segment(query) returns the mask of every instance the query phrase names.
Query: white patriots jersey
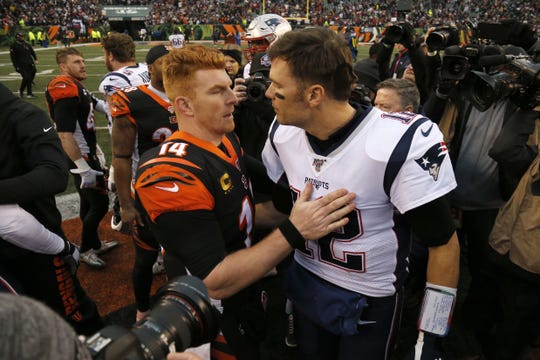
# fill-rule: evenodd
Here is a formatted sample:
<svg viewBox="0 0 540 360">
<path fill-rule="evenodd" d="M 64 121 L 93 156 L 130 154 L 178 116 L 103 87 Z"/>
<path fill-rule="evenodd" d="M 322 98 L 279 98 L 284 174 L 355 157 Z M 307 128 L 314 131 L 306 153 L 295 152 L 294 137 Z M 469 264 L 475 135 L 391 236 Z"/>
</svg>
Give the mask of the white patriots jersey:
<svg viewBox="0 0 540 360">
<path fill-rule="evenodd" d="M 134 87 L 151 82 L 150 81 L 150 77 L 146 63 L 138 63 L 137 65 L 124 67 L 106 74 L 102 80 L 98 88 L 101 93 L 109 96 L 121 89 L 128 87 Z"/>
<path fill-rule="evenodd" d="M 408 250 L 400 249 L 396 234 L 393 229 L 393 207 L 402 213 L 441 197 L 456 187 L 454 174 L 446 146 L 438 126 L 423 116 L 410 113 L 385 113 L 373 107 L 363 112 L 357 112 L 356 119 L 364 117 L 344 140 L 324 154 L 317 153 L 303 129 L 273 123 L 263 153 L 263 160 L 270 177 L 275 183 L 286 179 L 293 194 L 301 193 L 308 181 L 314 185 L 313 200 L 340 188 L 344 188 L 356 194 L 356 209 L 349 214 L 349 222 L 341 231 L 332 233 L 320 240 L 307 242 L 305 249 L 295 251 L 295 261 L 318 276 L 341 287 L 370 296 L 381 297 L 394 294 L 398 274 L 403 274 Z"/>
</svg>

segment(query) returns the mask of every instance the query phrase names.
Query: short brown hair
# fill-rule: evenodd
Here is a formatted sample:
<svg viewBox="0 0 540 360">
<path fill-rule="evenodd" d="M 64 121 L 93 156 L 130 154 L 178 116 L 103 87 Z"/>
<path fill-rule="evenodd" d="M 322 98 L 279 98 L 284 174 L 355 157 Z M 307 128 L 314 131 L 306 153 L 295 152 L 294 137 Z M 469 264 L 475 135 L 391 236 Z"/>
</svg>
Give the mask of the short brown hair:
<svg viewBox="0 0 540 360">
<path fill-rule="evenodd" d="M 351 52 L 344 38 L 328 28 L 320 27 L 311 27 L 287 32 L 270 46 L 267 51 L 270 59 L 280 58 L 287 62 L 293 75 L 304 87 L 318 84 L 324 87 L 331 98 L 342 101 L 349 99 L 353 85 L 357 80 L 353 70 L 353 61 Z"/>
<path fill-rule="evenodd" d="M 193 83 L 194 74 L 197 70 L 216 69 L 225 69 L 224 55 L 219 50 L 210 48 L 200 45 L 189 45 L 182 48 L 173 49 L 168 54 L 163 57 L 162 69 L 163 73 L 164 86 L 168 97 L 172 104 L 177 96 L 195 97 L 193 90 Z"/>
<path fill-rule="evenodd" d="M 133 40 L 129 35 L 123 33 L 113 32 L 101 40 L 101 43 L 106 52 L 112 54 L 117 61 L 122 63 L 136 60 L 135 59 L 135 44 Z"/>
<path fill-rule="evenodd" d="M 64 48 L 57 50 L 56 57 L 56 63 L 59 65 L 66 62 L 67 57 L 70 55 L 77 55 L 83 57 L 82 53 L 75 48 L 71 47 L 66 47 L 68 48 Z"/>
</svg>

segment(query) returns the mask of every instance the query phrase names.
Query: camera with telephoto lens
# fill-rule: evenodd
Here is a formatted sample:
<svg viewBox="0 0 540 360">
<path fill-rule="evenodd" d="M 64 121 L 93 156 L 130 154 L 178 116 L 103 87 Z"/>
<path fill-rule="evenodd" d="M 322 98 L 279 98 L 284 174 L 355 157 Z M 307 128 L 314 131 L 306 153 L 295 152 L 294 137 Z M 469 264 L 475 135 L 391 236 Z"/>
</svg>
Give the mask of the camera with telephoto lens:
<svg viewBox="0 0 540 360">
<path fill-rule="evenodd" d="M 459 40 L 459 30 L 454 27 L 441 27 L 443 28 L 438 28 L 431 32 L 427 37 L 425 42 L 429 51 L 436 51 L 443 50 L 448 47 L 454 45 L 458 45 L 460 41 Z"/>
<path fill-rule="evenodd" d="M 389 26 L 386 30 L 382 39 L 383 43 L 392 44 L 399 43 L 404 45 L 408 47 L 414 43 L 416 33 L 413 27 L 408 23 L 404 22 L 395 25 Z"/>
<path fill-rule="evenodd" d="M 245 82 L 247 97 L 248 101 L 257 102 L 261 101 L 265 99 L 265 93 L 269 86 L 270 86 L 271 82 L 262 72 L 257 72 L 248 78 L 247 78 Z"/>
<path fill-rule="evenodd" d="M 219 327 L 219 315 L 217 310 L 212 306 L 205 287 L 201 280 L 193 276 L 182 276 L 173 279 L 158 291 L 158 299 L 147 317 L 136 323 L 130 330 L 116 325 L 107 326 L 95 334 L 85 339 L 85 344 L 89 350 L 94 360 L 130 360 L 165 359 L 169 352 L 180 352 L 189 347 L 195 347 L 214 340 L 218 333 Z"/>
<path fill-rule="evenodd" d="M 494 102 L 507 97 L 514 103 L 519 106 L 525 108 L 533 108 L 540 104 L 540 63 L 531 62 L 531 56 L 525 55 L 495 55 L 479 59 L 481 63 L 488 63 L 492 66 L 506 64 L 501 70 L 493 74 L 473 70 L 468 73 L 463 82 L 467 97 L 478 110 L 483 111 L 487 110 Z M 495 63 L 499 60 L 500 64 Z"/>
</svg>

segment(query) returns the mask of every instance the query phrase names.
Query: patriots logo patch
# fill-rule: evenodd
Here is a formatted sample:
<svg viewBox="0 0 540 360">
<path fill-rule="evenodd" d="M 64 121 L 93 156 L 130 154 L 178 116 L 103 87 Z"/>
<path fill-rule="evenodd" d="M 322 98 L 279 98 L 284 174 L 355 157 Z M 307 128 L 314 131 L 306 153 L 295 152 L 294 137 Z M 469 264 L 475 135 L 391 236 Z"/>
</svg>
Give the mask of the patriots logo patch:
<svg viewBox="0 0 540 360">
<path fill-rule="evenodd" d="M 437 182 L 438 178 L 441 165 L 445 157 L 448 152 L 448 149 L 445 142 L 440 142 L 431 147 L 425 154 L 418 159 L 415 159 L 416 163 L 424 170 L 428 172 L 433 178 Z"/>
</svg>

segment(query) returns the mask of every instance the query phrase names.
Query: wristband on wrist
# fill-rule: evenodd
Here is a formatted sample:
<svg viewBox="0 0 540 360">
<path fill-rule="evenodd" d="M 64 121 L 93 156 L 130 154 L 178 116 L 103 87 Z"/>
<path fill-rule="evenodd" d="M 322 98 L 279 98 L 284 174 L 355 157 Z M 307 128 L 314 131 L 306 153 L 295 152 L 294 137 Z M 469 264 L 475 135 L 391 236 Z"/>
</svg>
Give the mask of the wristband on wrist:
<svg viewBox="0 0 540 360">
<path fill-rule="evenodd" d="M 82 158 L 80 158 L 74 161 L 74 162 L 80 172 L 84 172 L 89 170 L 91 169 L 87 162 Z"/>
<path fill-rule="evenodd" d="M 283 221 L 279 227 L 279 229 L 287 241 L 293 249 L 303 248 L 305 244 L 305 240 L 298 230 L 287 217 L 287 220 Z"/>
<path fill-rule="evenodd" d="M 442 337 L 446 336 L 449 332 L 453 310 L 455 305 L 457 293 L 457 289 L 434 284 L 427 282 L 425 290 L 424 297 L 418 323 L 419 330 L 431 334 Z"/>
</svg>

